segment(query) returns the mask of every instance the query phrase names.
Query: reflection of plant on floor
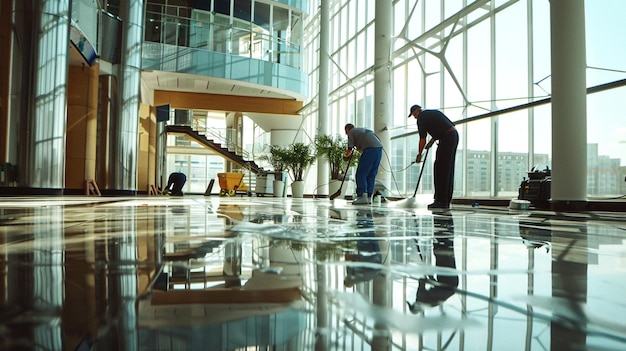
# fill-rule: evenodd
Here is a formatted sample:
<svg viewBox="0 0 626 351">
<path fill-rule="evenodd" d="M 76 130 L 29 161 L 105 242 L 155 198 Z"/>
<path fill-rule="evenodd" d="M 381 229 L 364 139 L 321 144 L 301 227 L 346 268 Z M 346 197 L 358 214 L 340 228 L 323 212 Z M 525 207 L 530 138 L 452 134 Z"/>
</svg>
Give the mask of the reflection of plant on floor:
<svg viewBox="0 0 626 351">
<path fill-rule="evenodd" d="M 304 251 L 307 247 L 308 246 L 304 243 L 299 241 L 274 241 L 273 240 L 272 245 L 276 246 L 280 243 L 282 243 L 282 245 L 288 245 L 295 251 L 300 251 L 298 252 Z"/>
<path fill-rule="evenodd" d="M 321 242 L 317 243 L 314 249 L 315 251 L 315 258 L 322 261 L 325 260 L 340 260 L 343 256 L 346 249 L 346 244 L 334 243 L 327 243 Z M 353 246 L 356 248 L 356 245 Z"/>
<path fill-rule="evenodd" d="M 358 251 L 357 245 L 356 241 L 349 241 L 345 242 L 318 242 L 313 246 L 314 254 L 316 260 L 339 260 L 343 259 L 345 254 Z M 301 252 L 306 250 L 311 246 L 309 242 L 305 242 L 293 240 L 273 240 L 270 244 L 271 247 L 289 247 L 296 252 Z"/>
<path fill-rule="evenodd" d="M 318 135 L 315 139 L 316 156 L 324 158 L 329 163 L 330 175 L 330 180 L 339 180 L 343 179 L 344 173 L 347 167 L 347 162 L 343 158 L 344 153 L 347 148 L 347 140 L 338 135 L 333 136 L 327 135 Z M 358 157 L 354 156 L 352 159 L 350 166 L 353 166 L 357 164 Z"/>
</svg>

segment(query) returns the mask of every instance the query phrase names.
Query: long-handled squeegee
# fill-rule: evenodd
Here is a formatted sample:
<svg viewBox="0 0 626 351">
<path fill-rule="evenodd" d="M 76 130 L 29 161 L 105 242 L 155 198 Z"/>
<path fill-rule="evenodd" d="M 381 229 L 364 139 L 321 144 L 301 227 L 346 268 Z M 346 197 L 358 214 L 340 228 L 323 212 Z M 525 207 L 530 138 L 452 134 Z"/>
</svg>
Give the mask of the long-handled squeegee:
<svg viewBox="0 0 626 351">
<path fill-rule="evenodd" d="M 390 207 L 409 208 L 413 207 L 416 202 L 416 196 L 421 180 L 429 150 L 433 143 L 434 143 L 435 139 L 431 139 L 426 148 L 426 153 L 423 160 L 422 159 L 422 164 L 415 190 L 413 196 L 409 198 L 392 202 L 388 204 Z"/>
<path fill-rule="evenodd" d="M 333 200 L 341 194 L 343 185 L 349 168 L 351 163 L 352 158 L 355 152 L 354 153 L 354 148 L 347 162 L 346 170 L 345 170 L 343 178 L 339 188 L 334 194 L 330 195 L 329 199 L 332 200 Z"/>
</svg>

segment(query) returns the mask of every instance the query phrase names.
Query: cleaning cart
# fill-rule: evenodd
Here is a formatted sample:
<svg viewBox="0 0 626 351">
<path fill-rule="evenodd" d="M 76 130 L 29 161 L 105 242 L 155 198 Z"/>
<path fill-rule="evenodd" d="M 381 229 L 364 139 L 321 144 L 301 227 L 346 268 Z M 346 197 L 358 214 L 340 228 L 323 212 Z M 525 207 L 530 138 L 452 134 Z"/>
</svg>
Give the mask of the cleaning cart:
<svg viewBox="0 0 626 351">
<path fill-rule="evenodd" d="M 220 188 L 221 189 L 219 195 L 222 196 L 234 196 L 238 192 L 243 192 L 249 195 L 249 189 L 243 181 L 244 173 L 232 172 L 227 172 L 225 173 L 218 173 L 218 177 Z"/>
</svg>

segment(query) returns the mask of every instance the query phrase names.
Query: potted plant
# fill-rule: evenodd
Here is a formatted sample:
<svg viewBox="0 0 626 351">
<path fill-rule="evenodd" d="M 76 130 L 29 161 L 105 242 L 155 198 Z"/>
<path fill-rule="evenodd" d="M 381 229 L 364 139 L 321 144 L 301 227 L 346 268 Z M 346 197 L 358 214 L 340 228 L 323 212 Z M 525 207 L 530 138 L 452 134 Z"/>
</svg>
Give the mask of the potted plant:
<svg viewBox="0 0 626 351">
<path fill-rule="evenodd" d="M 345 150 L 347 149 L 347 140 L 338 135 L 333 136 L 327 135 L 320 135 L 315 138 L 315 143 L 316 155 L 328 161 L 330 173 L 329 194 L 335 193 L 339 188 L 348 166 L 347 161 L 343 158 Z M 350 166 L 354 166 L 357 162 L 358 157 L 353 157 Z"/>
<path fill-rule="evenodd" d="M 304 183 L 303 179 L 304 173 L 316 160 L 316 156 L 313 152 L 311 145 L 300 142 L 289 145 L 285 150 L 284 159 L 285 165 L 290 174 L 292 181 L 292 197 L 303 197 Z"/>
<path fill-rule="evenodd" d="M 259 159 L 267 162 L 272 166 L 275 175 L 274 179 L 273 188 L 274 196 L 279 197 L 283 197 L 285 193 L 285 183 L 283 180 L 283 173 L 286 169 L 286 157 L 288 154 L 287 150 L 285 147 L 277 145 L 269 145 L 269 153 L 260 156 Z"/>
</svg>

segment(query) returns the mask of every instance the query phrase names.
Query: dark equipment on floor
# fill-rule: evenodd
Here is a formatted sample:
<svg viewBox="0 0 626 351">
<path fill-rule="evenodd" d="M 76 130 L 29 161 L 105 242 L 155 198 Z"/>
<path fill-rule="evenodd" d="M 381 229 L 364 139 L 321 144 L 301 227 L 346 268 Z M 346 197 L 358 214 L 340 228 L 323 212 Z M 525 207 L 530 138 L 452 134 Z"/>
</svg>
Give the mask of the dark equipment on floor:
<svg viewBox="0 0 626 351">
<path fill-rule="evenodd" d="M 528 179 L 524 178 L 520 185 L 518 199 L 528 200 L 532 202 L 543 201 L 548 201 L 551 197 L 551 170 L 547 167 L 543 170 L 539 170 L 534 166 L 528 174 Z"/>
</svg>

